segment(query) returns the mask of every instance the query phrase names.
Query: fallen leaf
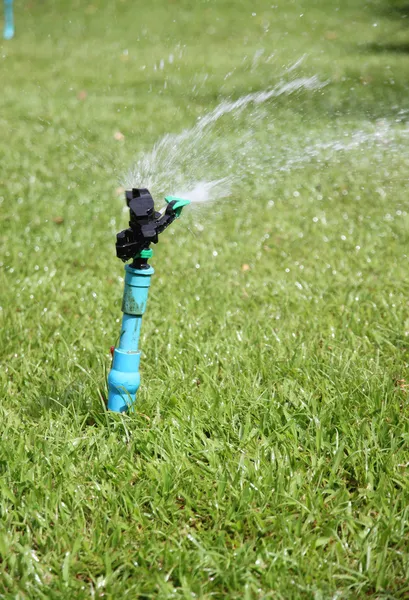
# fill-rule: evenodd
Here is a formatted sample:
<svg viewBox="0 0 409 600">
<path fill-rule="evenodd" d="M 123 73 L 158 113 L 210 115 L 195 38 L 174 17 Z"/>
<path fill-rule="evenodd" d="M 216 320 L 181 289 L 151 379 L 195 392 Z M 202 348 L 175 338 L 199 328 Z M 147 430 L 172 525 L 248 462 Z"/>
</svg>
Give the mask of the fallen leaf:
<svg viewBox="0 0 409 600">
<path fill-rule="evenodd" d="M 57 216 L 52 219 L 54 223 L 58 224 L 62 224 L 64 222 L 64 218 L 60 216 Z"/>
<path fill-rule="evenodd" d="M 395 382 L 396 387 L 397 387 L 402 391 L 408 393 L 409 391 L 409 385 L 406 381 L 405 379 L 397 379 Z"/>
<path fill-rule="evenodd" d="M 117 131 L 114 135 L 114 139 L 118 141 L 122 141 L 126 138 L 125 137 L 121 132 Z"/>
<path fill-rule="evenodd" d="M 249 271 L 250 269 L 250 265 L 246 264 L 243 264 L 241 268 L 242 271 L 245 272 Z"/>
<path fill-rule="evenodd" d="M 370 75 L 360 76 L 360 80 L 363 85 L 367 85 L 371 83 L 372 81 L 372 77 Z"/>
</svg>

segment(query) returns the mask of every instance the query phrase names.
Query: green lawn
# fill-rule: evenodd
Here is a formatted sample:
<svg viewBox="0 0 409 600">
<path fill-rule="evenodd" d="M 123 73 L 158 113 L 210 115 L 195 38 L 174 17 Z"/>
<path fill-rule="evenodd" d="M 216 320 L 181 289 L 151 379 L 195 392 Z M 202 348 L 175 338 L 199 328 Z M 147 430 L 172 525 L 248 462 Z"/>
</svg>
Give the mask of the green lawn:
<svg viewBox="0 0 409 600">
<path fill-rule="evenodd" d="M 0 599 L 85 598 L 282 599 L 409 598 L 409 206 L 407 195 L 409 164 L 409 8 L 404 1 L 310 0 L 153 0 L 146 2 L 131 0 L 16 0 L 16 38 L 0 44 L 0 305 L 1 391 L 0 416 Z M 153 176 L 172 192 L 178 176 L 210 180 L 231 176 L 231 195 L 221 201 L 186 209 L 184 217 L 163 234 L 152 261 L 155 271 L 142 336 L 141 384 L 136 412 L 125 417 L 104 411 L 109 350 L 119 336 L 123 267 L 115 256 L 115 233 L 128 225 L 118 187 L 141 153 L 149 153 L 162 135 L 188 129 L 220 104 L 300 78 L 315 76 L 325 86 L 318 90 L 301 89 L 220 119 L 196 145 L 179 145 Z"/>
</svg>

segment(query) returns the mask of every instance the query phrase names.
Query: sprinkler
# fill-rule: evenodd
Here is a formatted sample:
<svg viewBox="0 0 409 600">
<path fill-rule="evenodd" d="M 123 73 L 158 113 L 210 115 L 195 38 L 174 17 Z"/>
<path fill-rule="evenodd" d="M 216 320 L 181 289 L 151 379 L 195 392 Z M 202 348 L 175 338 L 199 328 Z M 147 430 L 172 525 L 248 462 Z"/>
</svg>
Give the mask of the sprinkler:
<svg viewBox="0 0 409 600">
<path fill-rule="evenodd" d="M 136 393 L 140 384 L 139 366 L 140 362 L 140 353 L 138 346 L 142 320 L 146 307 L 150 281 L 155 270 L 147 263 L 154 253 L 149 245 L 158 243 L 158 237 L 176 218 L 180 217 L 183 208 L 190 201 L 170 196 L 166 197 L 167 206 L 163 213 L 155 211 L 153 198 L 147 189 L 133 189 L 125 193 L 126 201 L 130 211 L 129 228 L 117 234 L 116 249 L 117 257 L 124 262 L 132 260 L 131 264 L 125 265 L 125 280 L 122 306 L 123 318 L 118 348 L 111 348 L 113 358 L 112 367 L 108 377 L 108 410 L 122 413 L 134 405 Z"/>
<path fill-rule="evenodd" d="M 4 9 L 5 19 L 3 36 L 5 40 L 9 40 L 13 38 L 14 34 L 14 29 L 13 6 L 13 0 L 4 0 Z"/>
</svg>

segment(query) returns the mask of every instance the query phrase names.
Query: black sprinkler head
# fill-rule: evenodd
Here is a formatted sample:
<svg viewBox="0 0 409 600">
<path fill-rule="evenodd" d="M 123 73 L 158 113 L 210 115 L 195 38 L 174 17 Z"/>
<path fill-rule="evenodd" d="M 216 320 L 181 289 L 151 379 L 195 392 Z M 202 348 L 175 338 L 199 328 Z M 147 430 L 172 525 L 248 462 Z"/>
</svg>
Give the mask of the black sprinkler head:
<svg viewBox="0 0 409 600">
<path fill-rule="evenodd" d="M 131 189 L 133 190 L 126 191 L 125 194 L 127 204 L 130 209 L 130 213 L 131 221 L 137 221 L 138 219 L 149 218 L 154 212 L 154 202 L 151 195 L 147 189 Z"/>
<path fill-rule="evenodd" d="M 132 259 L 138 262 L 137 266 L 142 266 L 141 262 L 146 264 L 149 253 L 143 252 L 149 249 L 151 243 L 157 243 L 159 234 L 171 224 L 175 219 L 179 217 L 182 209 L 190 201 L 169 196 L 164 199 L 168 203 L 164 213 L 155 212 L 154 201 L 148 190 L 144 188 L 138 189 L 135 188 L 125 193 L 126 201 L 130 211 L 130 215 L 129 228 L 117 234 L 116 249 L 117 257 L 125 262 Z"/>
</svg>

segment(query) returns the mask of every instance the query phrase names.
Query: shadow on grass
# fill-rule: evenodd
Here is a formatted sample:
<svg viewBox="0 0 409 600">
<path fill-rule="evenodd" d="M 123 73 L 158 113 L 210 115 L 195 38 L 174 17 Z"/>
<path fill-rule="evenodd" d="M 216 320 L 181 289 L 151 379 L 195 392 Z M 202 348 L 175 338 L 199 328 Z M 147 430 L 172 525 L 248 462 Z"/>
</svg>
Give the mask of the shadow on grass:
<svg viewBox="0 0 409 600">
<path fill-rule="evenodd" d="M 375 6 L 375 11 L 380 15 L 391 20 L 399 20 L 399 32 L 406 31 L 409 27 L 409 0 L 380 0 Z M 388 36 L 390 38 L 362 45 L 362 49 L 367 52 L 380 55 L 387 54 L 403 55 L 409 53 L 409 41 L 392 39 Z"/>
<path fill-rule="evenodd" d="M 394 20 L 400 21 L 400 29 L 405 29 L 409 28 L 409 0 L 380 0 L 376 6 L 376 11 L 382 16 Z M 364 47 L 366 51 L 378 54 L 384 54 L 388 53 L 393 54 L 405 54 L 409 53 L 409 42 L 403 41 L 398 42 L 393 40 L 389 41 L 384 40 L 365 45 Z"/>
<path fill-rule="evenodd" d="M 82 383 L 74 382 L 61 391 L 57 386 L 48 393 L 37 398 L 26 407 L 27 413 L 33 418 L 37 419 L 42 418 L 44 412 L 56 415 L 72 410 L 77 415 L 86 416 L 84 424 L 93 426 L 99 421 L 104 421 L 105 409 L 101 401 L 101 394 L 93 390 L 91 393 Z"/>
<path fill-rule="evenodd" d="M 409 42 L 396 43 L 386 42 L 385 43 L 379 42 L 374 42 L 376 43 L 366 44 L 364 47 L 365 51 L 372 53 L 381 54 L 393 53 L 394 54 L 409 54 Z"/>
<path fill-rule="evenodd" d="M 409 4 L 408 0 L 384 0 L 379 2 L 378 7 L 380 13 L 384 16 L 394 19 L 402 19 L 409 18 Z"/>
</svg>

